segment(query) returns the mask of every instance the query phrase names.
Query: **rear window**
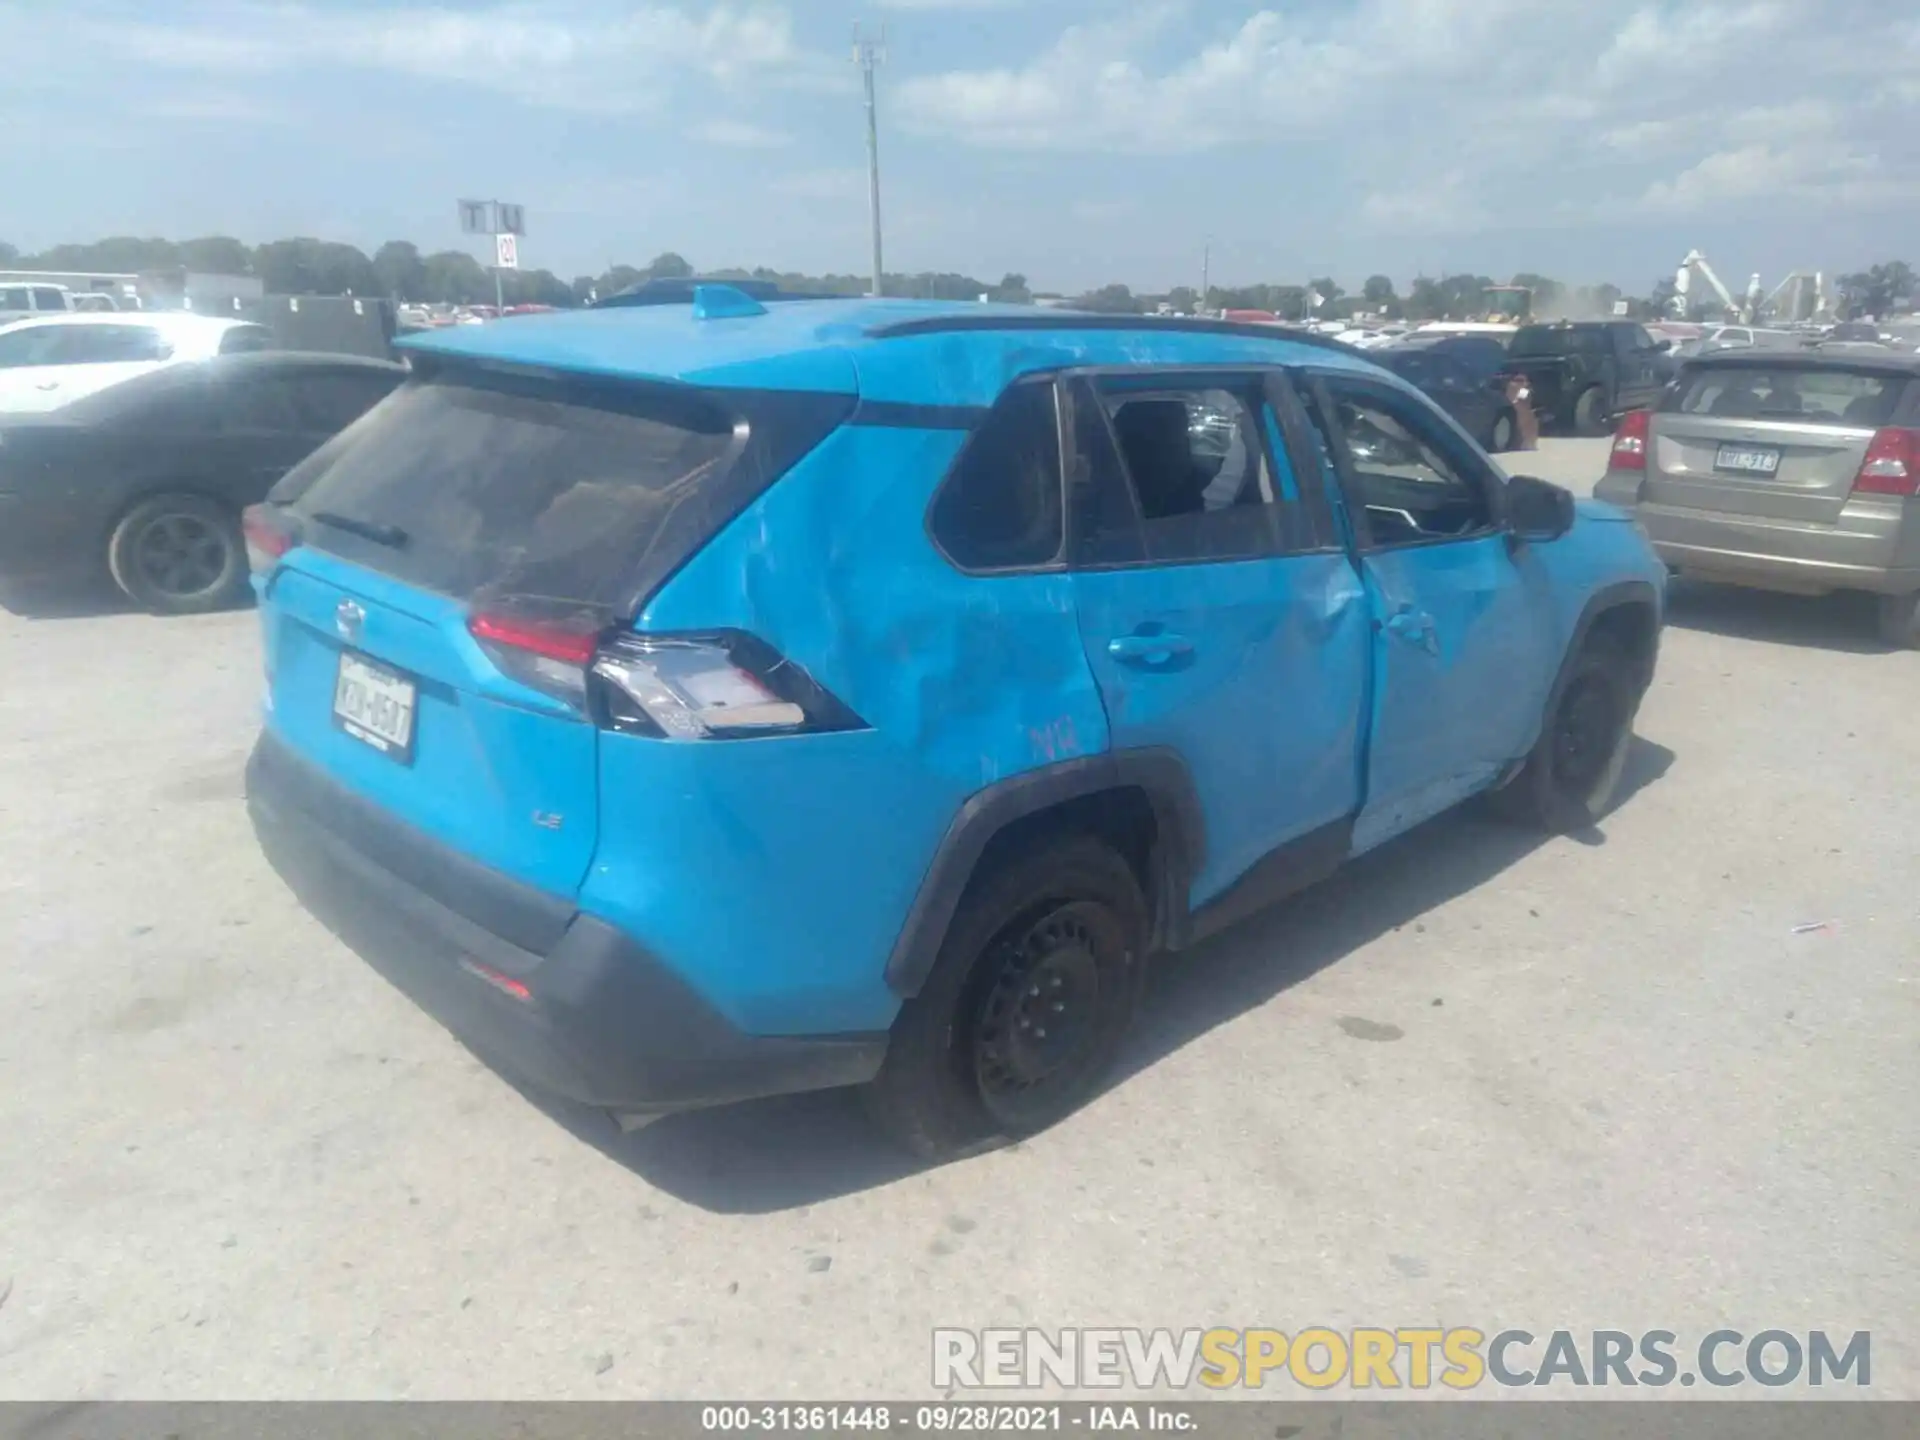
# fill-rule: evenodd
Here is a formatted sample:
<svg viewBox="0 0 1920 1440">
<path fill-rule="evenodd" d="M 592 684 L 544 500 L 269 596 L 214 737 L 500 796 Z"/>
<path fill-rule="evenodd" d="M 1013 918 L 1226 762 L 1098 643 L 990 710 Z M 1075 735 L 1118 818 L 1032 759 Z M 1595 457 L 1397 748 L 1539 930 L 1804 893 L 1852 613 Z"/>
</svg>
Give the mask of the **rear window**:
<svg viewBox="0 0 1920 1440">
<path fill-rule="evenodd" d="M 1603 330 L 1547 326 L 1526 326 L 1517 331 L 1509 344 L 1508 353 L 1517 357 L 1604 353 L 1607 349 L 1607 336 Z"/>
<path fill-rule="evenodd" d="M 1871 428 L 1887 424 L 1893 413 L 1905 381 L 1897 377 L 1830 367 L 1794 366 L 1696 366 L 1691 366 L 1662 400 L 1662 411 L 1716 418 L 1796 420 Z"/>
<path fill-rule="evenodd" d="M 305 541 L 423 588 L 465 600 L 510 598 L 617 611 L 653 587 L 844 417 L 852 398 L 727 392 L 727 406 L 711 393 L 662 387 L 570 388 L 450 378 L 410 382 L 286 477 L 269 497 L 305 519 Z"/>
</svg>

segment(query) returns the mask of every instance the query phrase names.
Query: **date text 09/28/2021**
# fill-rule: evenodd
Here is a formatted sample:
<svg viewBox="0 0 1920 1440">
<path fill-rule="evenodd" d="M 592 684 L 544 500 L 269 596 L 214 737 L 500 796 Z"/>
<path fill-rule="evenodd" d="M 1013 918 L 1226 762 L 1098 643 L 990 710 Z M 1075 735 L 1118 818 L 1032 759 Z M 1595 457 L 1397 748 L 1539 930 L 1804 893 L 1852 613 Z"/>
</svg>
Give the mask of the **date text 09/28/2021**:
<svg viewBox="0 0 1920 1440">
<path fill-rule="evenodd" d="M 714 1405 L 701 1408 L 701 1429 L 706 1432 L 725 1433 L 898 1431 L 904 1433 L 1004 1434 L 1009 1432 L 1116 1431 L 1192 1432 L 1197 1426 L 1189 1409 L 1175 1405 L 1142 1403 L 1080 1404 L 1073 1405 L 943 1402 L 912 1404 L 827 1404 Z"/>
</svg>

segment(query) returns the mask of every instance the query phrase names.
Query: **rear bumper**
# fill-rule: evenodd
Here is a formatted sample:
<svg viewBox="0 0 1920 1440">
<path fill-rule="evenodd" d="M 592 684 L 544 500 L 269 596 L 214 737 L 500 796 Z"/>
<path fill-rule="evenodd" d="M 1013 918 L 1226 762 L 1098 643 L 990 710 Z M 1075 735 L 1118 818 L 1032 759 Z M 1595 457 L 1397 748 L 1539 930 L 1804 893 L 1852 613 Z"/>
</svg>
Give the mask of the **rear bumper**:
<svg viewBox="0 0 1920 1440">
<path fill-rule="evenodd" d="M 1595 489 L 1596 497 L 1621 506 L 1634 515 L 1661 559 L 1672 569 L 1698 578 L 1794 593 L 1816 594 L 1842 590 L 1887 594 L 1920 592 L 1920 556 L 1903 543 L 1900 511 L 1887 508 L 1856 514 L 1846 511 L 1837 525 L 1735 516 L 1715 511 L 1637 501 L 1640 477 L 1610 472 Z"/>
<path fill-rule="evenodd" d="M 247 770 L 247 805 L 263 851 L 302 903 L 357 953 L 483 1058 L 542 1091 L 618 1113 L 655 1114 L 771 1095 L 862 1083 L 876 1075 L 885 1051 L 886 1035 L 800 1037 L 748 1035 L 734 1026 L 668 966 L 618 929 L 584 912 L 567 915 L 544 950 L 526 949 L 474 920 L 474 914 L 533 922 L 524 890 L 506 875 L 494 875 L 363 801 L 296 756 L 269 731 L 257 743 Z M 397 847 L 407 852 L 405 867 L 379 863 Z"/>
</svg>

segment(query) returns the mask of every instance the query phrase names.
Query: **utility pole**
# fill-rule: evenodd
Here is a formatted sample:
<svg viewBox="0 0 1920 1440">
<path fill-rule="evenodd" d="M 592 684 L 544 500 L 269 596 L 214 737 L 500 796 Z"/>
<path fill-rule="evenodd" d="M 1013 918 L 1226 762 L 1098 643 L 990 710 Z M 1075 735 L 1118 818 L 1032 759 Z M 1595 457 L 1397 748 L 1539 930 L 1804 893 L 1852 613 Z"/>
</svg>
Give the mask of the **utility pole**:
<svg viewBox="0 0 1920 1440">
<path fill-rule="evenodd" d="M 1204 316 L 1208 311 L 1208 300 L 1210 288 L 1210 252 L 1211 242 L 1209 237 L 1203 242 L 1203 256 L 1202 279 L 1199 302 L 1196 308 L 1198 314 Z"/>
<path fill-rule="evenodd" d="M 864 39 L 857 24 L 854 33 L 853 59 L 863 72 L 867 130 L 867 142 L 869 165 L 869 199 L 872 253 L 871 295 L 879 298 L 883 289 L 882 237 L 875 81 L 875 69 L 885 61 L 885 29 L 883 24 L 878 40 Z"/>
</svg>

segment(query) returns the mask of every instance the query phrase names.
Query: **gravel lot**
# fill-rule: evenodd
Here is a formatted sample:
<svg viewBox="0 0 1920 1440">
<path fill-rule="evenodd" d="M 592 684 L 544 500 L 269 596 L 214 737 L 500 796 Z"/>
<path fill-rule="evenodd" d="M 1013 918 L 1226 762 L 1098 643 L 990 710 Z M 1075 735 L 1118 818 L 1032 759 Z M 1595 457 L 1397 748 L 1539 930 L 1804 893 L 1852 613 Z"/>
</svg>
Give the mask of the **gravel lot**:
<svg viewBox="0 0 1920 1440">
<path fill-rule="evenodd" d="M 298 910 L 256 854 L 239 797 L 260 680 L 252 614 L 175 621 L 56 605 L 0 625 L 0 1398 L 883 1396 L 925 1392 L 933 1325 L 1475 1325 L 1483 1328 L 1872 1329 L 1874 1395 L 1920 1397 L 1920 1222 L 1914 1205 L 1920 1088 L 1913 777 L 1920 768 L 1920 658 L 1879 650 L 1861 606 L 1682 589 L 1641 726 L 1628 799 L 1591 843 L 1537 840 L 1467 817 L 1439 821 L 1164 971 L 1125 1080 L 1068 1125 L 1011 1151 L 917 1172 L 873 1141 L 844 1097 L 814 1097 L 669 1120 L 630 1137 L 533 1102 L 492 1074 Z M 1606 442 L 1553 441 L 1509 465 L 1589 488 Z"/>
</svg>

